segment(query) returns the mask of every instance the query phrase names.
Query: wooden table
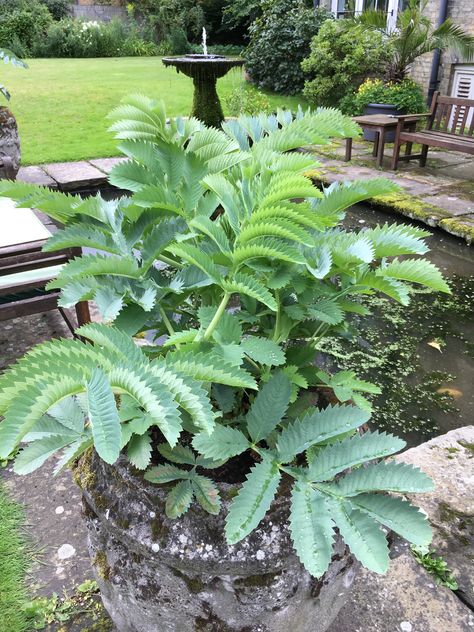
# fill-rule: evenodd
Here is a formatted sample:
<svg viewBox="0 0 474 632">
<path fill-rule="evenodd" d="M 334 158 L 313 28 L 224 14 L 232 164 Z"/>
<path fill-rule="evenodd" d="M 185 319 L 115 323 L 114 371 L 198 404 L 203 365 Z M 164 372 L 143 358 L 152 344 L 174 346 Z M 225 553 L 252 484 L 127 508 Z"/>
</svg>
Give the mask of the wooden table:
<svg viewBox="0 0 474 632">
<path fill-rule="evenodd" d="M 375 138 L 373 152 L 373 156 L 376 156 L 376 163 L 377 167 L 381 168 L 383 159 L 386 134 L 388 131 L 397 129 L 398 119 L 396 116 L 392 116 L 381 114 L 374 115 L 368 115 L 353 117 L 353 120 L 363 128 L 375 132 Z M 347 161 L 351 160 L 352 148 L 352 138 L 346 138 L 345 159 Z"/>
</svg>

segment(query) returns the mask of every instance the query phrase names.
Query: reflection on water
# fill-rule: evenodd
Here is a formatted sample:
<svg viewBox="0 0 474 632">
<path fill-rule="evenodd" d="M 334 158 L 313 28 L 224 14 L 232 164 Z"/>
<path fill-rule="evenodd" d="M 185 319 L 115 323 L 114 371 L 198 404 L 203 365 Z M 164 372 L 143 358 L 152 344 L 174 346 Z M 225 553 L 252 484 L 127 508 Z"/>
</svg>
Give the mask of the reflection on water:
<svg viewBox="0 0 474 632">
<path fill-rule="evenodd" d="M 428 258 L 439 267 L 450 281 L 453 294 L 449 296 L 424 291 L 416 294 L 408 309 L 384 299 L 372 301 L 372 316 L 357 323 L 359 336 L 357 340 L 343 341 L 335 359 L 337 366 L 352 368 L 379 383 L 385 392 L 374 401 L 375 407 L 374 420 L 385 429 L 403 433 L 411 444 L 420 442 L 430 436 L 472 423 L 474 407 L 474 251 L 463 242 L 440 231 L 433 230 L 433 236 L 427 240 L 431 249 Z M 356 206 L 348 214 L 345 223 L 347 227 L 361 228 L 379 223 L 406 223 L 410 221 L 364 206 Z"/>
</svg>

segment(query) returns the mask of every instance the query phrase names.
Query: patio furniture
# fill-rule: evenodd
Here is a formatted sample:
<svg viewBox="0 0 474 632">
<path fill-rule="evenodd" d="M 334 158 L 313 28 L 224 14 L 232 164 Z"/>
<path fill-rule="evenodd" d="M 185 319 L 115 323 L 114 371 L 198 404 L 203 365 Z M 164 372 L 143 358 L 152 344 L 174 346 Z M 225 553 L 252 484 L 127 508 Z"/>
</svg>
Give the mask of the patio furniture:
<svg viewBox="0 0 474 632">
<path fill-rule="evenodd" d="M 397 129 L 397 117 L 381 114 L 367 115 L 353 117 L 353 120 L 357 123 L 365 130 L 370 130 L 375 132 L 375 138 L 373 152 L 373 156 L 376 156 L 376 163 L 377 167 L 381 168 L 383 159 L 386 134 L 388 131 Z M 346 144 L 345 151 L 345 160 L 348 161 L 351 159 L 352 149 L 352 138 L 345 139 Z"/>
<path fill-rule="evenodd" d="M 469 99 L 445 96 L 435 91 L 429 113 L 399 116 L 395 139 L 391 168 L 396 171 L 399 161 L 407 161 L 418 158 L 421 167 L 425 167 L 429 147 L 437 147 L 474 155 L 474 99 Z M 422 145 L 421 153 L 411 154 L 413 142 Z M 427 118 L 426 128 L 416 131 L 416 123 Z M 405 156 L 400 156 L 401 146 L 406 143 Z"/>
<path fill-rule="evenodd" d="M 55 309 L 59 310 L 69 329 L 74 335 L 74 328 L 64 310 L 57 305 L 59 290 L 46 290 L 46 284 L 55 277 L 66 262 L 81 253 L 80 248 L 72 248 L 52 253 L 42 252 L 42 247 L 51 233 L 42 223 L 31 209 L 16 208 L 11 200 L 0 197 L 0 321 L 21 317 Z M 88 302 L 79 302 L 76 307 L 76 314 L 79 325 L 90 321 Z"/>
</svg>

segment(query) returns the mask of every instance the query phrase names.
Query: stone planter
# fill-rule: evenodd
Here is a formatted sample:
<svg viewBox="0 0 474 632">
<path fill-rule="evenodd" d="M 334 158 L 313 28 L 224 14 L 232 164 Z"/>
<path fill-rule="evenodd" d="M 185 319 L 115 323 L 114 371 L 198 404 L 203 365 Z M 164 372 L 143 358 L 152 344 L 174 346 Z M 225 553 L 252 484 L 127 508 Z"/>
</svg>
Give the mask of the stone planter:
<svg viewBox="0 0 474 632">
<path fill-rule="evenodd" d="M 364 115 L 384 114 L 394 116 L 401 115 L 403 112 L 393 105 L 389 104 L 369 103 L 364 110 Z M 367 141 L 374 142 L 375 138 L 375 132 L 368 130 L 364 130 L 363 138 Z M 385 136 L 385 142 L 394 142 L 395 136 L 395 131 L 388 131 Z"/>
<path fill-rule="evenodd" d="M 166 519 L 164 508 L 166 488 L 147 483 L 138 472 L 133 471 L 123 456 L 112 468 L 91 452 L 84 454 L 74 476 L 83 489 L 84 512 L 89 532 L 90 553 L 104 604 L 119 632 L 322 632 L 327 629 L 344 603 L 356 571 L 354 560 L 340 539 L 336 540 L 332 561 L 328 570 L 320 580 L 311 577 L 297 560 L 291 545 L 287 525 L 289 498 L 282 492 L 261 524 L 248 538 L 234 546 L 228 546 L 224 540 L 223 523 L 231 499 L 235 494 L 235 485 L 219 484 L 223 499 L 222 512 L 217 516 L 211 516 L 194 504 L 182 518 L 175 520 Z"/>
<path fill-rule="evenodd" d="M 20 167 L 20 142 L 16 120 L 14 116 L 7 107 L 2 106 L 0 109 L 0 179 L 15 179 Z"/>
</svg>

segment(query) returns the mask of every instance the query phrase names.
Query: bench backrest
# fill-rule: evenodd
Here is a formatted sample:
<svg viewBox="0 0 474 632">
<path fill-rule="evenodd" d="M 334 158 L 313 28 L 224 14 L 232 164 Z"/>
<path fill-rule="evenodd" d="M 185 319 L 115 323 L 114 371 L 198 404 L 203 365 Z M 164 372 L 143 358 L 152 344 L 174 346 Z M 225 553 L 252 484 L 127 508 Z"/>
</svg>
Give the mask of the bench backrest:
<svg viewBox="0 0 474 632">
<path fill-rule="evenodd" d="M 474 137 L 474 99 L 470 99 L 440 95 L 440 92 L 434 92 L 430 113 L 431 115 L 428 121 L 427 129 L 444 132 L 454 135 L 452 136 Z"/>
</svg>

